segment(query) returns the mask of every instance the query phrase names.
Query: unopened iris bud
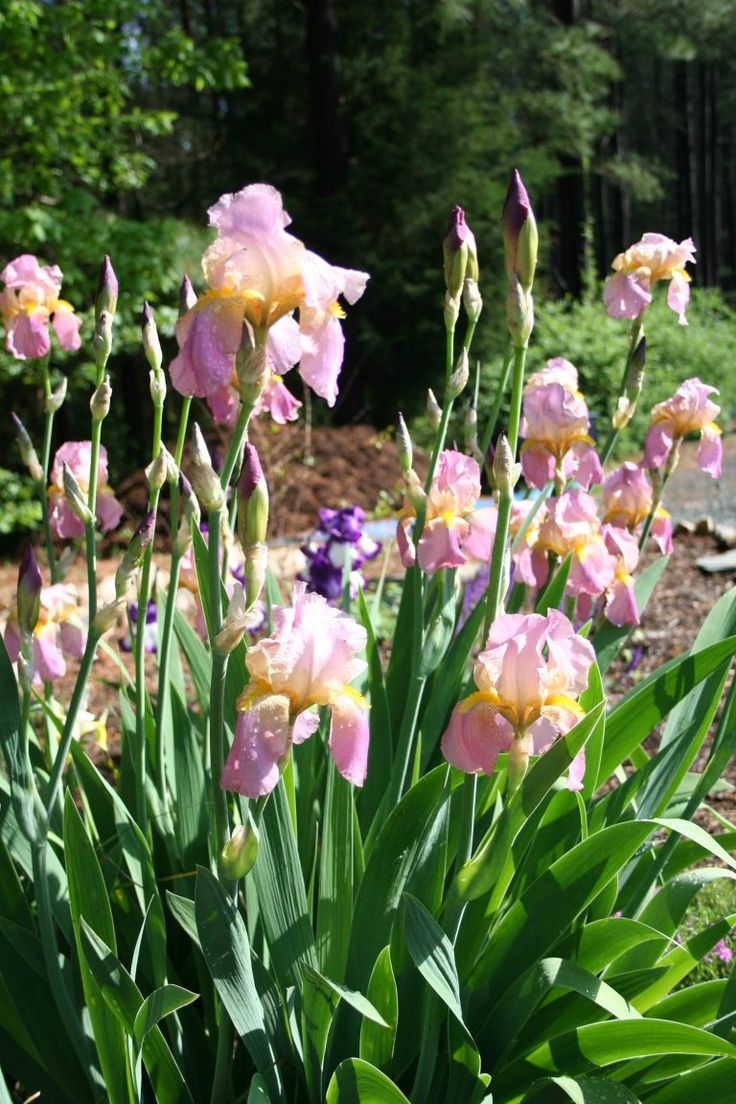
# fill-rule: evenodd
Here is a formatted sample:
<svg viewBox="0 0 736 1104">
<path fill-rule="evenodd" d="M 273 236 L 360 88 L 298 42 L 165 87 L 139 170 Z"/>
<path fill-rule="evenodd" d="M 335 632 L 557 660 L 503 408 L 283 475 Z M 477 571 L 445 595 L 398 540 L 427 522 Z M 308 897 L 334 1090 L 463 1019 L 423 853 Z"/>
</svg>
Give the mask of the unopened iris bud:
<svg viewBox="0 0 736 1104">
<path fill-rule="evenodd" d="M 149 464 L 145 469 L 145 475 L 150 489 L 154 491 L 160 490 L 166 481 L 167 477 L 167 461 L 162 448 L 154 459 Z"/>
<path fill-rule="evenodd" d="M 492 470 L 494 484 L 501 494 L 511 496 L 520 474 L 520 465 L 516 464 L 506 436 L 502 434 L 498 438 L 493 459 Z"/>
<path fill-rule="evenodd" d="M 234 829 L 232 835 L 223 848 L 219 862 L 219 872 L 223 878 L 233 881 L 238 881 L 250 872 L 256 862 L 258 851 L 258 840 L 250 825 L 241 825 Z"/>
<path fill-rule="evenodd" d="M 528 292 L 533 284 L 538 252 L 538 234 L 536 222 L 525 186 L 517 169 L 512 174 L 503 208 L 502 221 L 506 272 L 509 281 L 514 274 L 524 290 Z"/>
<path fill-rule="evenodd" d="M 37 481 L 42 481 L 44 477 L 43 469 L 29 435 L 22 421 L 15 413 L 11 413 L 21 458 L 33 479 Z"/>
<path fill-rule="evenodd" d="M 154 373 L 158 372 L 161 368 L 162 362 L 162 352 L 156 324 L 153 312 L 148 302 L 144 301 L 141 320 L 142 340 L 144 352 L 150 366 Z"/>
<path fill-rule="evenodd" d="M 209 452 L 199 426 L 195 423 L 193 433 L 193 439 L 191 451 L 191 481 L 195 492 L 203 508 L 207 511 L 221 510 L 225 504 L 225 496 L 218 477 L 213 468 Z"/>
<path fill-rule="evenodd" d="M 45 410 L 49 413 L 56 413 L 62 406 L 66 398 L 68 382 L 66 377 L 64 376 L 56 387 L 45 400 Z"/>
<path fill-rule="evenodd" d="M 509 283 L 506 302 L 506 315 L 507 325 L 512 342 L 518 348 L 522 348 L 527 345 L 534 326 L 534 311 L 532 294 L 524 289 L 515 274 L 512 274 Z"/>
<path fill-rule="evenodd" d="M 30 638 L 38 622 L 40 607 L 40 597 L 42 586 L 42 576 L 32 548 L 29 544 L 21 561 L 19 568 L 17 594 L 17 601 L 18 623 L 21 636 L 25 638 Z"/>
<path fill-rule="evenodd" d="M 473 457 L 482 469 L 484 463 L 484 459 L 480 450 L 478 442 L 477 430 L 478 420 L 476 406 L 470 405 L 466 412 L 463 425 L 464 441 L 465 452 Z"/>
<path fill-rule="evenodd" d="M 181 471 L 179 477 L 179 495 L 184 507 L 180 525 L 172 546 L 173 555 L 180 558 L 186 554 L 192 543 L 192 526 L 199 527 L 201 516 L 199 504 L 189 481 Z"/>
<path fill-rule="evenodd" d="M 455 363 L 454 369 L 448 381 L 446 390 L 447 396 L 450 400 L 454 400 L 460 395 L 467 385 L 469 378 L 469 363 L 467 351 L 464 347 Z"/>
<path fill-rule="evenodd" d="M 112 393 L 112 389 L 107 374 L 101 383 L 94 392 L 90 401 L 90 408 L 93 421 L 100 422 L 106 418 L 110 408 Z"/>
<path fill-rule="evenodd" d="M 66 462 L 63 466 L 63 477 L 64 497 L 75 515 L 86 525 L 94 523 L 94 518 L 88 506 L 87 502 L 75 477 Z"/>
<path fill-rule="evenodd" d="M 119 289 L 118 281 L 109 257 L 106 253 L 100 270 L 95 303 L 95 323 L 97 324 L 103 312 L 108 312 L 111 316 L 115 314 Z"/>
<path fill-rule="evenodd" d="M 265 542 L 267 531 L 269 511 L 269 494 L 257 450 L 250 442 L 245 442 L 243 460 L 240 479 L 238 485 L 238 530 L 242 548 L 246 551 L 250 546 Z"/>
<path fill-rule="evenodd" d="M 411 470 L 413 463 L 413 448 L 411 438 L 408 429 L 404 420 L 403 415 L 399 414 L 397 433 L 397 445 L 400 464 L 405 475 Z"/>
<path fill-rule="evenodd" d="M 139 525 L 124 554 L 123 559 L 116 573 L 115 579 L 116 595 L 117 599 L 124 598 L 130 583 L 143 562 L 146 550 L 152 543 L 155 531 L 156 511 L 149 510 Z"/>
<path fill-rule="evenodd" d="M 103 368 L 109 358 L 112 346 L 112 334 L 113 314 L 108 311 L 102 311 L 97 321 L 92 341 L 94 359 L 98 369 Z"/>
<path fill-rule="evenodd" d="M 468 246 L 467 241 L 469 230 L 466 224 L 464 210 L 457 205 L 452 208 L 442 241 L 444 264 L 444 272 L 446 288 L 450 296 L 454 299 L 458 298 L 463 286 L 468 262 Z"/>
<path fill-rule="evenodd" d="M 406 476 L 405 480 L 407 495 L 415 511 L 418 513 L 426 507 L 427 496 L 416 472 L 412 469 Z"/>
<path fill-rule="evenodd" d="M 189 277 L 185 275 L 180 288 L 180 296 L 179 317 L 181 317 L 194 307 L 197 301 L 197 296 L 190 281 Z"/>
<path fill-rule="evenodd" d="M 442 415 L 442 411 L 431 388 L 427 392 L 426 412 L 428 420 L 432 429 L 437 430 L 441 422 Z"/>
<path fill-rule="evenodd" d="M 249 545 L 244 551 L 244 568 L 246 587 L 246 600 L 250 612 L 259 598 L 265 585 L 268 567 L 268 547 L 265 541 Z M 260 613 L 255 613 L 255 619 L 260 621 Z"/>
</svg>

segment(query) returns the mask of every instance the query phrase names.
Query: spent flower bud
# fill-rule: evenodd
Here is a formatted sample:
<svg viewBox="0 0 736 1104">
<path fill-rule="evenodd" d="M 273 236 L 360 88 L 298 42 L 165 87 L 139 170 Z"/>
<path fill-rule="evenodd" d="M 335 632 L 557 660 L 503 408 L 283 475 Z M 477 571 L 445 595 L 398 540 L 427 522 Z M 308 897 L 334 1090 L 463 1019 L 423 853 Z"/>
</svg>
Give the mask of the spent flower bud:
<svg viewBox="0 0 736 1104">
<path fill-rule="evenodd" d="M 17 607 L 19 628 L 22 637 L 30 638 L 38 622 L 40 607 L 40 597 L 42 586 L 42 576 L 31 545 L 28 545 L 21 561 L 19 568 L 17 592 Z"/>
<path fill-rule="evenodd" d="M 68 465 L 63 463 L 63 477 L 64 497 L 75 515 L 86 525 L 94 523 L 94 518 L 75 476 Z"/>
<path fill-rule="evenodd" d="M 520 465 L 515 463 L 513 454 L 506 436 L 501 434 L 496 443 L 495 453 L 493 458 L 492 471 L 494 484 L 501 494 L 511 496 L 520 475 L 521 470 Z"/>
<path fill-rule="evenodd" d="M 431 388 L 427 392 L 426 412 L 428 420 L 432 429 L 437 430 L 440 424 L 442 416 L 442 410 Z"/>
<path fill-rule="evenodd" d="M 164 372 L 160 369 L 152 369 L 149 373 L 149 390 L 154 406 L 158 409 L 162 408 L 167 392 L 167 386 Z"/>
<path fill-rule="evenodd" d="M 443 318 L 446 330 L 450 331 L 454 331 L 459 316 L 461 303 L 461 295 L 453 296 L 448 290 L 445 295 Z"/>
<path fill-rule="evenodd" d="M 116 573 L 115 580 L 116 595 L 118 599 L 124 598 L 130 583 L 143 562 L 146 550 L 152 543 L 155 531 L 156 515 L 155 510 L 149 510 L 137 528 L 124 554 L 123 559 Z"/>
<path fill-rule="evenodd" d="M 258 839 L 251 825 L 240 825 L 234 829 L 231 837 L 223 847 L 218 866 L 220 875 L 227 880 L 238 881 L 250 872 L 256 862 L 258 851 Z"/>
<path fill-rule="evenodd" d="M 413 448 L 411 438 L 402 414 L 399 415 L 396 438 L 400 464 L 405 475 L 411 470 L 413 463 Z"/>
<path fill-rule="evenodd" d="M 264 542 L 259 542 L 249 545 L 244 551 L 245 562 L 244 567 L 246 587 L 246 595 L 248 610 L 252 609 L 260 596 L 266 581 L 268 565 L 268 545 Z M 260 618 L 260 614 L 255 614 L 256 618 Z"/>
<path fill-rule="evenodd" d="M 469 321 L 475 325 L 478 321 L 482 311 L 483 301 L 479 289 L 477 281 L 467 278 L 465 279 L 463 287 L 463 303 Z"/>
<path fill-rule="evenodd" d="M 115 315 L 119 289 L 118 281 L 111 263 L 109 255 L 105 254 L 100 271 L 95 302 L 95 323 L 99 323 L 100 315 L 104 312 Z"/>
<path fill-rule="evenodd" d="M 208 512 L 222 509 L 225 504 L 225 496 L 218 477 L 213 468 L 210 455 L 199 425 L 195 422 L 193 432 L 193 440 L 191 450 L 191 481 L 195 492 L 203 508 Z"/>
<path fill-rule="evenodd" d="M 144 301 L 141 319 L 142 342 L 145 355 L 153 372 L 157 372 L 161 369 L 162 361 L 162 352 L 154 315 L 148 302 Z"/>
<path fill-rule="evenodd" d="M 448 381 L 446 390 L 447 398 L 453 400 L 457 398 L 465 388 L 469 379 L 469 362 L 467 350 L 463 348 L 455 363 L 454 369 Z"/>
<path fill-rule="evenodd" d="M 37 481 L 42 481 L 44 477 L 42 467 L 29 435 L 22 421 L 15 413 L 11 413 L 21 458 L 33 479 Z"/>
<path fill-rule="evenodd" d="M 118 597 L 113 601 L 102 607 L 97 613 L 90 626 L 90 635 L 95 639 L 100 637 L 115 624 L 120 616 L 124 613 L 126 605 L 126 599 L 124 595 Z"/>
<path fill-rule="evenodd" d="M 406 474 L 405 481 L 407 496 L 417 514 L 426 507 L 427 495 L 416 472 L 412 469 Z"/>
<path fill-rule="evenodd" d="M 100 422 L 104 420 L 109 412 L 112 394 L 112 389 L 110 384 L 109 375 L 106 375 L 103 380 L 94 392 L 90 400 L 90 406 L 93 422 Z"/>
<path fill-rule="evenodd" d="M 96 324 L 92 342 L 93 356 L 98 369 L 104 368 L 109 358 L 112 346 L 112 332 L 113 316 L 111 312 L 103 310 L 100 314 Z"/>
<path fill-rule="evenodd" d="M 189 277 L 185 274 L 180 289 L 180 296 L 179 317 L 181 317 L 194 307 L 197 301 L 197 296 L 190 281 Z"/>
<path fill-rule="evenodd" d="M 516 348 L 522 348 L 527 345 L 534 326 L 534 319 L 533 298 L 531 292 L 524 289 L 516 275 L 512 274 L 509 281 L 508 291 L 506 301 L 506 315 L 507 325 L 512 342 Z"/>
<path fill-rule="evenodd" d="M 249 546 L 264 542 L 266 538 L 269 512 L 269 498 L 267 486 L 256 447 L 246 441 L 244 448 L 243 461 L 240 479 L 238 485 L 238 528 L 240 540 L 245 552 Z"/>
<path fill-rule="evenodd" d="M 506 274 L 510 282 L 514 274 L 524 290 L 528 292 L 533 283 L 537 260 L 538 246 L 538 234 L 536 222 L 525 186 L 519 173 L 515 168 L 512 174 L 503 208 L 502 221 Z"/>
<path fill-rule="evenodd" d="M 67 377 L 64 376 L 56 387 L 45 400 L 45 410 L 49 413 L 56 413 L 62 406 L 66 398 L 68 382 Z"/>
<path fill-rule="evenodd" d="M 242 341 L 236 356 L 236 369 L 240 394 L 243 401 L 249 405 L 255 405 L 269 379 L 271 371 L 268 361 L 265 347 L 261 345 L 253 347 L 246 328 L 244 328 Z"/>
</svg>

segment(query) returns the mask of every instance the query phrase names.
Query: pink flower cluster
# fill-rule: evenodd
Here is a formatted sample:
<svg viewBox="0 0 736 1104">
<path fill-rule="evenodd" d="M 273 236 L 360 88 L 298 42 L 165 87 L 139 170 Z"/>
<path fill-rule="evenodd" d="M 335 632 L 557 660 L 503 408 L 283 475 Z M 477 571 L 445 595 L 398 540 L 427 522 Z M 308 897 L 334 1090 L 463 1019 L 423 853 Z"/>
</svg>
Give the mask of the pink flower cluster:
<svg viewBox="0 0 736 1104">
<path fill-rule="evenodd" d="M 643 466 L 649 469 L 664 468 L 668 463 L 674 448 L 688 435 L 697 432 L 701 434 L 698 455 L 699 467 L 714 478 L 720 478 L 722 466 L 722 446 L 720 429 L 714 421 L 721 409 L 708 396 L 718 393 L 717 389 L 701 382 L 696 376 L 683 382 L 673 397 L 654 406 L 646 441 Z"/>
<path fill-rule="evenodd" d="M 503 614 L 494 620 L 484 649 L 479 655 L 474 666 L 474 679 L 478 690 L 455 706 L 441 745 L 444 756 L 452 765 L 465 772 L 492 774 L 499 753 L 508 752 L 510 773 L 515 766 L 522 775 L 529 754 L 544 752 L 559 735 L 568 732 L 585 713 L 577 700 L 586 687 L 594 656 L 593 645 L 575 633 L 569 620 L 557 610 L 545 615 Z M 570 789 L 581 789 L 585 767 L 584 752 L 580 752 L 570 767 L 568 785 Z"/>
<path fill-rule="evenodd" d="M 74 512 L 64 496 L 63 470 L 66 465 L 74 476 L 82 492 L 86 496 L 89 489 L 89 482 L 92 446 L 90 441 L 71 441 L 63 444 L 56 452 L 50 475 L 50 484 L 48 489 L 49 513 L 52 532 L 57 539 L 66 540 L 81 538 L 84 534 L 84 524 Z M 107 532 L 117 527 L 122 517 L 123 509 L 108 483 L 107 451 L 100 445 L 98 464 L 98 485 L 96 503 L 96 516 L 102 532 Z"/>
<path fill-rule="evenodd" d="M 73 351 L 80 347 L 79 329 L 82 321 L 75 315 L 73 305 L 59 297 L 61 289 L 63 274 L 58 266 L 41 266 L 34 255 L 22 254 L 5 266 L 0 276 L 5 285 L 0 294 L 0 312 L 6 332 L 6 349 L 19 360 L 43 358 L 50 351 L 49 321 L 63 350 Z"/>
<path fill-rule="evenodd" d="M 253 184 L 234 194 L 224 195 L 209 211 L 210 225 L 217 229 L 217 238 L 205 253 L 202 263 L 208 289 L 178 322 L 176 329 L 180 350 L 170 369 L 174 386 L 183 394 L 208 398 L 218 419 L 230 421 L 237 406 L 235 364 L 245 328 L 253 338 L 264 340 L 271 375 L 261 399 L 261 408 L 268 408 L 276 421 L 293 420 L 299 405 L 283 384 L 280 377 L 297 363 L 303 380 L 332 407 L 337 397 L 337 382 L 343 360 L 344 338 L 340 322 L 343 312 L 338 301 L 341 295 L 351 305 L 364 293 L 368 274 L 331 265 L 286 231 L 290 221 L 279 192 L 267 184 Z"/>
<path fill-rule="evenodd" d="M 246 663 L 250 679 L 237 704 L 240 711 L 234 740 L 220 781 L 223 788 L 252 797 L 268 794 L 276 785 L 294 744 L 300 744 L 314 733 L 320 721 L 314 707 L 329 707 L 331 715 L 329 752 L 339 773 L 352 783 L 361 787 L 366 776 L 369 738 L 367 703 L 349 684 L 367 665 L 356 656 L 365 648 L 367 631 L 316 593 L 308 593 L 304 582 L 295 582 L 291 605 L 273 609 L 273 633 L 248 649 Z"/>
</svg>

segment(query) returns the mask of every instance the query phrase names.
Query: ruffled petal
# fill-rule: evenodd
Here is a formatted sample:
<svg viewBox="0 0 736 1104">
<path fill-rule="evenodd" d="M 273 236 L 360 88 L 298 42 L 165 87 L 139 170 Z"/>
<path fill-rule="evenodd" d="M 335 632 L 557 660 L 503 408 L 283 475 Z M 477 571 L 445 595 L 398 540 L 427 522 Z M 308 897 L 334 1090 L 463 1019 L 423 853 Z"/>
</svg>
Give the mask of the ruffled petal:
<svg viewBox="0 0 736 1104">
<path fill-rule="evenodd" d="M 461 566 L 467 561 L 462 549 L 469 531 L 469 523 L 460 518 L 453 518 L 448 525 L 443 518 L 436 518 L 424 525 L 418 546 L 418 560 L 421 567 L 427 574 L 432 574 L 441 568 Z"/>
<path fill-rule="evenodd" d="M 370 734 L 367 709 L 354 695 L 344 694 L 336 698 L 332 703 L 329 751 L 339 773 L 348 781 L 357 786 L 362 786 L 366 778 Z"/>
<path fill-rule="evenodd" d="M 35 673 L 44 681 L 53 681 L 62 677 L 66 671 L 66 664 L 62 652 L 57 644 L 56 635 L 56 629 L 41 632 L 34 639 L 33 649 Z"/>
<path fill-rule="evenodd" d="M 344 336 L 339 320 L 328 310 L 314 310 L 303 307 L 300 311 L 300 329 L 302 341 L 302 352 L 299 370 L 301 377 L 312 389 L 318 395 L 326 400 L 329 406 L 334 406 L 338 393 L 337 382 L 342 365 L 344 352 Z"/>
<path fill-rule="evenodd" d="M 29 313 L 22 311 L 14 317 L 7 328 L 6 343 L 7 349 L 18 359 L 38 359 L 46 355 L 50 349 L 50 342 L 48 330 L 48 312 L 42 308 Z"/>
<path fill-rule="evenodd" d="M 521 450 L 521 465 L 524 478 L 528 485 L 540 489 L 544 487 L 548 481 L 553 480 L 555 476 L 555 458 L 548 448 L 540 442 L 528 441 Z"/>
<path fill-rule="evenodd" d="M 642 463 L 643 467 L 652 470 L 664 467 L 669 457 L 673 444 L 672 424 L 668 421 L 660 421 L 650 425 L 647 435 Z"/>
<path fill-rule="evenodd" d="M 642 278 L 619 272 L 610 277 L 604 285 L 603 298 L 607 313 L 612 319 L 635 319 L 642 313 L 651 302 L 652 297 L 646 282 Z"/>
<path fill-rule="evenodd" d="M 513 741 L 513 731 L 510 725 L 490 703 L 482 702 L 468 706 L 469 698 L 455 707 L 441 742 L 441 750 L 446 760 L 458 769 L 467 773 L 482 772 L 489 775 L 493 772 L 499 753 L 508 751 Z"/>
<path fill-rule="evenodd" d="M 285 695 L 268 694 L 257 700 L 252 707 L 239 715 L 234 739 L 220 779 L 221 788 L 252 798 L 266 795 L 277 785 L 283 764 L 289 753 L 291 740 L 289 710 L 290 706 L 289 700 Z"/>
<path fill-rule="evenodd" d="M 678 321 L 680 325 L 688 325 L 685 314 L 690 300 L 690 284 L 688 280 L 682 273 L 675 271 L 672 276 L 668 289 L 667 302 L 668 306 L 678 315 Z"/>
<path fill-rule="evenodd" d="M 96 515 L 102 532 L 108 532 L 116 528 L 119 524 L 123 515 L 123 507 L 113 494 L 108 492 L 103 492 L 98 495 L 96 502 Z"/>
<path fill-rule="evenodd" d="M 475 560 L 482 563 L 489 563 L 496 531 L 497 517 L 497 512 L 494 506 L 473 511 L 467 518 L 469 529 L 461 549 L 467 560 Z"/>
<path fill-rule="evenodd" d="M 57 305 L 54 311 L 52 321 L 53 327 L 62 349 L 69 351 L 74 351 L 79 349 L 81 345 L 81 339 L 79 333 L 82 321 L 69 306 Z"/>
<path fill-rule="evenodd" d="M 702 470 L 715 478 L 720 478 L 722 471 L 722 457 L 723 451 L 720 433 L 714 428 L 707 426 L 702 430 L 698 452 L 698 462 Z"/>
</svg>

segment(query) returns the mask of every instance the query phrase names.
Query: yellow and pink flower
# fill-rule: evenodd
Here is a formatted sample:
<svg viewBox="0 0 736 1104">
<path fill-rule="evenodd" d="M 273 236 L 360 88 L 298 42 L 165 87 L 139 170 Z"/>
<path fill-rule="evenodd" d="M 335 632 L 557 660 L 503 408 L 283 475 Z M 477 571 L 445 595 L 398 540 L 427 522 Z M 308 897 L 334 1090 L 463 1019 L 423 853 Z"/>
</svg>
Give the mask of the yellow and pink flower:
<svg viewBox="0 0 736 1104">
<path fill-rule="evenodd" d="M 6 332 L 6 348 L 17 360 L 38 359 L 47 355 L 50 349 L 49 322 L 52 324 L 61 348 L 68 351 L 76 351 L 80 346 L 79 330 L 82 320 L 77 317 L 71 304 L 60 297 L 63 274 L 58 266 L 42 266 L 33 254 L 22 254 L 6 265 L 0 276 L 5 285 L 0 295 L 0 312 Z"/>
</svg>

